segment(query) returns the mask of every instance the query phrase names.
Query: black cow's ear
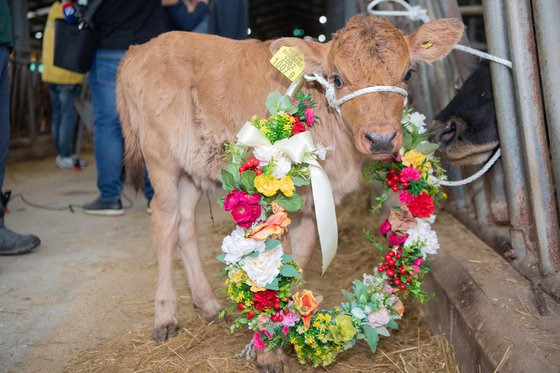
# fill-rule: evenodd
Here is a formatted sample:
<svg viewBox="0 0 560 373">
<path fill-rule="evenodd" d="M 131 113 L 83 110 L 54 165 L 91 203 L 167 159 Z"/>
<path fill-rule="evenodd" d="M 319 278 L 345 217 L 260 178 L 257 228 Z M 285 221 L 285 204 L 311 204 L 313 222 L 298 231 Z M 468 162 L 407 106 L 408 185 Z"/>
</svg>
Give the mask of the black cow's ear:
<svg viewBox="0 0 560 373">
<path fill-rule="evenodd" d="M 287 37 L 285 38 L 280 38 L 273 41 L 270 46 L 271 55 L 273 55 L 283 46 L 296 47 L 304 54 L 305 68 L 304 73 L 308 74 L 317 73 L 326 73 L 327 59 L 330 48 L 330 43 L 321 43 L 303 40 L 298 38 Z"/>
<path fill-rule="evenodd" d="M 462 36 L 464 29 L 464 25 L 460 20 L 451 18 L 441 19 L 431 21 L 421 26 L 418 30 L 407 36 L 411 53 L 411 59 L 417 61 L 432 62 L 440 59 L 444 57 L 450 52 L 454 45 L 458 43 Z"/>
</svg>

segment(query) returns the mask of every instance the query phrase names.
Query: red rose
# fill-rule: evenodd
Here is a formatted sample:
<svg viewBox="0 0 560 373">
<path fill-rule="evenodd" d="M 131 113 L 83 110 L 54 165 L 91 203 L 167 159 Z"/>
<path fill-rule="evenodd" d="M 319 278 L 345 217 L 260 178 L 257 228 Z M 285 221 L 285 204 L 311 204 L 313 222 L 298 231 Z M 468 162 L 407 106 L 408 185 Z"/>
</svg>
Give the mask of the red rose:
<svg viewBox="0 0 560 373">
<path fill-rule="evenodd" d="M 292 127 L 292 136 L 305 131 L 306 129 L 305 124 L 301 122 L 297 116 L 298 115 L 293 115 L 293 117 L 295 120 Z"/>
<path fill-rule="evenodd" d="M 266 290 L 253 293 L 253 302 L 256 309 L 263 312 L 266 308 L 272 308 L 274 304 L 274 299 L 276 299 L 277 291 L 275 290 Z"/>
<path fill-rule="evenodd" d="M 431 216 L 435 211 L 435 207 L 433 199 L 430 195 L 424 192 L 419 195 L 415 197 L 412 201 L 408 203 L 407 207 L 413 216 L 421 218 L 427 218 Z"/>
</svg>

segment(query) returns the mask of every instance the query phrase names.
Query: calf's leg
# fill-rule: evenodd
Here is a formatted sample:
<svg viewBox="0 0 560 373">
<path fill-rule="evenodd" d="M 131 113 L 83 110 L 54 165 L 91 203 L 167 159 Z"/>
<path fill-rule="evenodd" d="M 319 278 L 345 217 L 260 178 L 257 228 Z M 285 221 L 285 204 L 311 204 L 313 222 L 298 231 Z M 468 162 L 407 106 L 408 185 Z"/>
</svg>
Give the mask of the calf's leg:
<svg viewBox="0 0 560 373">
<path fill-rule="evenodd" d="M 209 320 L 214 318 L 220 312 L 221 307 L 207 278 L 204 272 L 199 250 L 196 228 L 195 213 L 196 208 L 202 193 L 193 183 L 189 176 L 183 174 L 178 181 L 180 205 L 179 203 L 180 216 L 179 235 L 180 255 L 184 265 L 193 300 L 194 306 L 199 309 L 202 316 Z"/>
<path fill-rule="evenodd" d="M 293 258 L 303 271 L 308 264 L 312 256 L 314 247 L 317 240 L 317 234 L 315 218 L 313 215 L 302 214 L 298 214 L 294 217 L 294 221 L 289 232 L 289 239 Z"/>
<path fill-rule="evenodd" d="M 154 339 L 158 344 L 163 342 L 178 333 L 177 306 L 177 298 L 172 279 L 172 261 L 173 253 L 178 241 L 179 210 L 178 206 L 179 200 L 179 195 L 177 187 L 177 176 L 178 170 L 166 170 L 156 167 L 149 167 L 153 185 L 156 192 L 151 203 L 152 211 L 151 221 L 153 241 L 158 260 L 158 280 L 155 301 L 155 320 L 153 334 Z"/>
</svg>

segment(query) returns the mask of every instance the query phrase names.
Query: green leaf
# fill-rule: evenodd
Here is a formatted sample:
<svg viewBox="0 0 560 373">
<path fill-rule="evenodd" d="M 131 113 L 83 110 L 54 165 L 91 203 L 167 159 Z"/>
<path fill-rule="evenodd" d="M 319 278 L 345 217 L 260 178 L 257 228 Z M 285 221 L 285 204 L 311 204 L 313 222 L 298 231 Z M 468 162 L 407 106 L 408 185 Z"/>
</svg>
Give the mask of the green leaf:
<svg viewBox="0 0 560 373">
<path fill-rule="evenodd" d="M 237 321 L 238 323 L 242 324 L 246 324 L 248 323 L 248 319 L 244 317 L 240 317 L 242 318 L 238 318 Z"/>
<path fill-rule="evenodd" d="M 265 105 L 272 117 L 276 116 L 279 112 L 283 112 L 289 114 L 293 114 L 297 112 L 297 106 L 294 105 L 288 95 L 283 95 L 277 91 L 272 91 L 268 96 L 266 100 Z"/>
<path fill-rule="evenodd" d="M 224 205 L 225 197 L 221 196 L 223 197 L 219 197 L 217 200 L 217 204 L 223 209 Z"/>
<path fill-rule="evenodd" d="M 221 175 L 223 187 L 228 193 L 235 189 L 236 189 L 236 185 L 234 177 L 231 173 L 226 170 L 221 170 Z"/>
<path fill-rule="evenodd" d="M 293 260 L 293 259 L 292 255 L 285 255 L 287 254 L 283 255 L 282 259 L 282 263 L 284 264 L 289 262 L 289 261 Z"/>
<path fill-rule="evenodd" d="M 392 321 L 391 319 L 387 325 L 387 327 L 392 328 L 390 329 L 398 330 L 399 328 L 399 327 L 398 323 L 394 320 L 392 318 Z"/>
<path fill-rule="evenodd" d="M 297 269 L 293 266 L 288 264 L 284 264 L 280 269 L 280 273 L 285 277 L 298 277 L 301 275 L 300 274 Z"/>
<path fill-rule="evenodd" d="M 379 335 L 375 329 L 367 325 L 363 327 L 365 338 L 373 354 L 376 350 L 379 339 Z"/>
<path fill-rule="evenodd" d="M 295 175 L 297 176 L 292 176 L 292 181 L 295 186 L 298 187 L 305 185 L 309 185 L 310 181 L 310 180 L 299 175 Z"/>
<path fill-rule="evenodd" d="M 279 283 L 278 278 L 275 278 L 272 282 L 266 285 L 265 288 L 271 290 L 278 290 L 279 286 Z"/>
<path fill-rule="evenodd" d="M 351 302 L 355 299 L 354 298 L 353 294 L 345 290 L 342 290 L 342 293 L 344 297 L 349 301 L 347 302 Z"/>
<path fill-rule="evenodd" d="M 382 327 L 377 327 L 376 330 L 378 334 L 387 337 L 391 336 L 390 335 L 389 330 L 388 332 L 387 328 L 380 326 Z"/>
<path fill-rule="evenodd" d="M 415 150 L 425 155 L 429 155 L 431 154 L 439 148 L 439 145 L 425 141 L 423 141 L 416 145 Z"/>
<path fill-rule="evenodd" d="M 223 253 L 221 254 L 220 255 L 216 257 L 216 259 L 225 264 L 226 264 L 225 259 L 225 255 L 227 254 Z"/>
<path fill-rule="evenodd" d="M 281 242 L 280 240 L 270 238 L 265 241 L 265 249 L 268 250 L 273 249 L 279 246 Z"/>
<path fill-rule="evenodd" d="M 405 150 L 410 150 L 412 147 L 413 143 L 413 139 L 412 135 L 408 133 L 404 133 L 403 136 L 403 146 Z"/>
<path fill-rule="evenodd" d="M 276 199 L 276 201 L 280 206 L 281 207 L 290 212 L 296 212 L 300 210 L 302 208 L 303 204 L 303 198 L 297 194 L 295 192 L 292 197 L 288 198 L 283 195 L 279 195 Z"/>
<path fill-rule="evenodd" d="M 245 189 L 249 194 L 257 193 L 257 190 L 254 185 L 254 180 L 256 176 L 255 172 L 251 170 L 250 170 L 243 172 L 241 175 L 241 183 L 243 187 L 244 191 Z"/>
</svg>

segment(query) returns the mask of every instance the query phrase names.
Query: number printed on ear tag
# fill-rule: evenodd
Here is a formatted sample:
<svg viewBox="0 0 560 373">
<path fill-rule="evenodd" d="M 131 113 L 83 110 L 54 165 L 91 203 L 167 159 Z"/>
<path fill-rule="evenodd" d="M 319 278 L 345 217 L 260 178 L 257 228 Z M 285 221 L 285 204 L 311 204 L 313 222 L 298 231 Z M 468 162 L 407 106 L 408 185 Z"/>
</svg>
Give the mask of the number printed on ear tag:
<svg viewBox="0 0 560 373">
<path fill-rule="evenodd" d="M 292 47 L 282 46 L 274 55 L 269 62 L 284 75 L 292 81 L 294 81 L 299 78 L 302 74 L 305 68 L 304 56 L 297 47 Z"/>
</svg>

